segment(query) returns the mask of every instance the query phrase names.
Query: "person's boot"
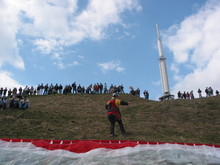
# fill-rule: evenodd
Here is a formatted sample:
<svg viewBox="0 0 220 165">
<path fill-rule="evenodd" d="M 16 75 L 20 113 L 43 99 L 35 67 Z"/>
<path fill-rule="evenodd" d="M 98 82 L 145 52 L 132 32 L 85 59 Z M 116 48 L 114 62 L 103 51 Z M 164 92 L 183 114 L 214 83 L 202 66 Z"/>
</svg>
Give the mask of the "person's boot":
<svg viewBox="0 0 220 165">
<path fill-rule="evenodd" d="M 126 131 L 125 130 L 122 122 L 119 123 L 119 124 L 121 132 L 121 134 L 126 135 Z"/>
<path fill-rule="evenodd" d="M 114 126 L 111 126 L 110 129 L 110 133 L 113 137 L 114 135 Z"/>
</svg>

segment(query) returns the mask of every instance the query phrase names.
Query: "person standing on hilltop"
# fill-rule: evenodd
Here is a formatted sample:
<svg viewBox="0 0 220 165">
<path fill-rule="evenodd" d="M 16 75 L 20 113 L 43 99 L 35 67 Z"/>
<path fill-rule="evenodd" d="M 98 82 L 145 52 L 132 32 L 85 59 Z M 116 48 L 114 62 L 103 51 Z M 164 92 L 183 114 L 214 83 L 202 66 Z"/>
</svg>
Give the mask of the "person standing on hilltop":
<svg viewBox="0 0 220 165">
<path fill-rule="evenodd" d="M 202 98 L 202 92 L 200 88 L 198 89 L 199 97 L 200 98 Z"/>
<path fill-rule="evenodd" d="M 114 135 L 114 132 L 115 122 L 118 122 L 120 129 L 120 130 L 122 134 L 126 134 L 126 132 L 123 125 L 121 117 L 121 114 L 119 108 L 120 105 L 127 105 L 130 103 L 128 102 L 122 101 L 118 99 L 119 97 L 118 93 L 113 93 L 111 100 L 108 101 L 105 107 L 107 109 L 108 113 L 108 120 L 110 121 L 111 125 L 110 130 L 110 134 Z"/>
<path fill-rule="evenodd" d="M 143 95 L 144 93 L 145 99 L 149 99 L 149 94 L 147 90 L 144 90 Z"/>
</svg>

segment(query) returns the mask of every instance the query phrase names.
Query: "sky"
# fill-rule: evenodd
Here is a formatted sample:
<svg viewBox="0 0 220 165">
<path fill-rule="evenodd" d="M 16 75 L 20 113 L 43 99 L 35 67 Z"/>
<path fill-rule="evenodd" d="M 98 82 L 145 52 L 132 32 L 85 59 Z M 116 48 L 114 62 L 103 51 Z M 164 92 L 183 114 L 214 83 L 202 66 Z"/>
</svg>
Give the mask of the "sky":
<svg viewBox="0 0 220 165">
<path fill-rule="evenodd" d="M 163 95 L 162 87 L 160 78 L 159 61 L 157 42 L 156 23 L 159 27 L 168 73 L 171 93 L 176 97 L 178 91 L 189 91 L 193 90 L 195 97 L 198 97 L 197 91 L 200 87 L 204 95 L 205 87 L 211 87 L 215 90 L 220 90 L 220 26 L 219 22 L 220 14 L 220 0 L 214 0 L 104 0 L 0 0 L 0 19 L 1 23 L 0 30 L 0 87 L 4 87 L 13 88 L 27 85 L 37 87 L 38 84 L 57 84 L 68 85 L 75 82 L 79 85 L 87 87 L 91 84 L 100 83 L 107 83 L 108 87 L 112 84 L 124 86 L 125 92 L 129 92 L 130 85 L 135 89 L 140 88 L 141 92 L 141 97 L 144 90 L 148 90 L 150 99 L 156 100 Z"/>
</svg>

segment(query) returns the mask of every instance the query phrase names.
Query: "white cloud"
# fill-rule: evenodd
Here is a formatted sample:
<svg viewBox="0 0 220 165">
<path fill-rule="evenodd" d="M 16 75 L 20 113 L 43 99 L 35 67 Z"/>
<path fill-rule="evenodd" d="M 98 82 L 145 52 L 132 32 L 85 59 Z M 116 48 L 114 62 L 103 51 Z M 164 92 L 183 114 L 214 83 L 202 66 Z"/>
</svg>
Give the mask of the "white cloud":
<svg viewBox="0 0 220 165">
<path fill-rule="evenodd" d="M 56 52 L 58 53 L 54 53 L 53 55 L 53 59 L 58 60 L 62 60 L 64 58 L 62 58 L 60 53 Z"/>
<path fill-rule="evenodd" d="M 103 73 L 107 73 L 108 71 L 112 71 L 121 72 L 125 70 L 125 68 L 121 67 L 121 62 L 119 61 L 112 61 L 104 63 L 99 63 L 98 65 Z"/>
<path fill-rule="evenodd" d="M 28 37 L 29 41 L 31 38 L 33 46 L 42 53 L 52 55 L 52 59 L 57 58 L 57 61 L 53 64 L 61 69 L 65 69 L 65 65 L 61 60 L 60 54 L 65 55 L 64 49 L 62 48 L 76 44 L 84 40 L 100 40 L 106 37 L 107 31 L 108 28 L 113 25 L 122 25 L 124 24 L 121 18 L 121 13 L 131 10 L 139 11 L 142 9 L 138 3 L 138 0 L 101 0 L 103 1 L 95 0 L 88 0 L 88 3 L 85 9 L 78 10 L 78 0 L 36 0 L 0 0 L 0 15 L 1 19 L 0 34 L 0 68 L 4 65 L 9 64 L 18 69 L 25 69 L 24 55 L 19 53 L 20 46 L 22 46 L 22 37 Z M 120 72 L 124 69 L 116 66 L 116 70 Z M 71 65 L 79 65 L 74 63 Z"/>
<path fill-rule="evenodd" d="M 86 8 L 80 12 L 78 12 L 78 0 L 47 0 L 43 1 L 29 0 L 20 0 L 14 1 L 2 0 L 0 3 L 0 12 L 1 22 L 0 33 L 1 37 L 0 41 L 1 59 L 0 66 L 2 66 L 4 62 L 12 64 L 11 59 L 16 59 L 17 63 L 13 64 L 15 67 L 24 69 L 24 63 L 22 58 L 19 54 L 19 50 L 17 36 L 19 34 L 33 38 L 33 43 L 42 53 L 49 54 L 61 49 L 63 47 L 72 45 L 80 42 L 85 39 L 99 40 L 106 36 L 106 29 L 111 25 L 124 24 L 120 17 L 123 12 L 127 10 L 133 10 L 139 11 L 141 8 L 137 0 L 104 0 L 100 1 L 94 0 L 89 0 Z"/>
<path fill-rule="evenodd" d="M 4 87 L 3 88 L 7 87 L 8 89 L 11 88 L 11 89 L 15 87 L 22 87 L 25 85 L 22 85 L 18 82 L 13 79 L 13 74 L 9 72 L 5 71 L 0 71 L 0 87 Z"/>
<path fill-rule="evenodd" d="M 132 39 L 136 38 L 135 37 L 133 34 L 128 32 L 124 31 L 122 35 L 117 38 L 119 40 L 123 39 L 127 37 L 131 38 Z"/>
<path fill-rule="evenodd" d="M 220 49 L 219 45 L 220 41 L 220 26 L 219 22 L 220 14 L 220 2 L 217 0 L 208 0 L 206 4 L 199 10 L 194 14 L 184 19 L 179 25 L 175 25 L 170 28 L 166 37 L 166 42 L 168 47 L 174 55 L 174 61 L 171 68 L 174 72 L 177 81 L 173 88 L 173 92 L 177 93 L 176 92 L 180 90 L 187 90 L 189 91 L 193 89 L 196 90 L 199 88 L 204 88 L 207 86 L 211 86 L 215 89 L 219 89 L 220 87 L 219 81 L 220 77 L 220 72 L 217 71 L 220 69 Z M 179 67 L 181 70 L 176 69 Z M 185 72 L 187 69 L 187 73 Z M 182 79 L 179 78 L 182 77 Z"/>
<path fill-rule="evenodd" d="M 80 59 L 84 59 L 84 56 L 79 55 L 78 58 Z"/>
<path fill-rule="evenodd" d="M 24 61 L 23 60 L 19 54 L 19 51 L 18 42 L 21 42 L 20 41 L 16 39 L 17 29 L 18 31 L 17 27 L 19 26 L 18 16 L 17 15 L 18 11 L 17 8 L 13 8 L 8 7 L 9 3 L 8 1 L 1 1 L 0 4 L 0 16 L 1 20 L 0 33 L 0 59 L 1 57 L 0 64 L 0 68 L 4 64 L 8 63 L 13 66 L 20 69 L 24 69 L 25 67 Z"/>
<path fill-rule="evenodd" d="M 178 74 L 180 70 L 179 69 L 177 65 L 178 64 L 173 64 L 175 63 L 171 64 L 170 68 L 171 70 L 172 71 L 176 74 Z"/>
<path fill-rule="evenodd" d="M 64 69 L 68 67 L 73 67 L 82 65 L 80 64 L 82 63 L 80 63 L 77 61 L 72 61 L 71 63 L 67 64 L 66 64 L 61 60 L 63 59 L 57 59 L 53 64 L 59 68 L 60 69 Z"/>
<path fill-rule="evenodd" d="M 136 0 L 110 0 L 112 1 L 106 0 L 99 1 L 95 0 L 90 0 L 86 10 L 83 11 L 79 16 L 75 17 L 74 21 L 73 26 L 76 26 L 81 33 L 84 34 L 82 37 L 90 38 L 96 40 L 98 40 L 104 37 L 105 37 L 105 30 L 109 25 L 118 24 L 122 24 L 121 17 L 120 19 L 120 14 L 126 10 L 127 9 L 131 10 L 132 9 L 140 10 L 140 6 L 138 5 Z"/>
<path fill-rule="evenodd" d="M 49 54 L 53 52 L 53 51 L 57 52 L 56 51 L 62 50 L 62 47 L 60 47 L 58 42 L 56 40 L 52 39 L 48 40 L 41 39 L 37 39 L 34 41 L 34 45 L 37 47 L 35 48 L 39 50 L 44 54 Z"/>
<path fill-rule="evenodd" d="M 49 53 L 57 48 L 64 46 L 69 46 L 80 42 L 85 39 L 98 40 L 103 39 L 106 35 L 108 27 L 112 25 L 123 24 L 123 22 L 120 17 L 121 13 L 125 11 L 134 9 L 137 11 L 141 10 L 141 8 L 138 4 L 138 0 L 104 0 L 100 1 L 94 0 L 89 0 L 86 8 L 82 12 L 78 13 L 77 8 L 77 0 L 63 0 L 62 2 L 57 0 L 52 0 L 40 1 L 30 0 L 28 1 L 23 1 L 23 5 L 20 5 L 19 9 L 23 12 L 22 16 L 33 21 L 27 22 L 22 22 L 20 29 L 21 32 L 26 35 L 32 36 L 37 38 L 34 43 L 38 49 L 42 51 L 42 53 Z"/>
<path fill-rule="evenodd" d="M 68 65 L 72 66 L 76 66 L 81 65 L 78 61 L 74 61 L 70 64 Z"/>
<path fill-rule="evenodd" d="M 60 69 L 65 69 L 65 64 L 61 61 L 59 60 L 53 63 L 53 64 L 59 68 Z"/>
</svg>

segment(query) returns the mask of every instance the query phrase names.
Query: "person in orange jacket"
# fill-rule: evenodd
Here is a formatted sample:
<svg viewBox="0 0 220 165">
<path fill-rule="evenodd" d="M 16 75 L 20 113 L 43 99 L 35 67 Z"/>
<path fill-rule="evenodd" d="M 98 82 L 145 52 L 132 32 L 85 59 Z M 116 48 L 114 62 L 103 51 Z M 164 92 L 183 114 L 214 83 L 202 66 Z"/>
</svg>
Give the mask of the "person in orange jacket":
<svg viewBox="0 0 220 165">
<path fill-rule="evenodd" d="M 127 105 L 130 103 L 128 102 L 122 101 L 118 99 L 119 97 L 118 93 L 113 93 L 111 100 L 108 101 L 105 107 L 106 108 L 108 112 L 107 111 L 108 115 L 108 120 L 110 121 L 111 125 L 110 130 L 110 134 L 114 135 L 114 132 L 115 122 L 118 122 L 120 129 L 120 130 L 122 134 L 126 134 L 126 132 L 123 125 L 121 117 L 121 114 L 119 108 L 120 105 Z"/>
</svg>

